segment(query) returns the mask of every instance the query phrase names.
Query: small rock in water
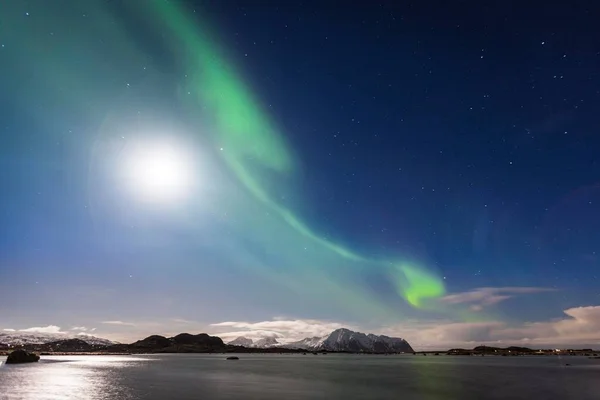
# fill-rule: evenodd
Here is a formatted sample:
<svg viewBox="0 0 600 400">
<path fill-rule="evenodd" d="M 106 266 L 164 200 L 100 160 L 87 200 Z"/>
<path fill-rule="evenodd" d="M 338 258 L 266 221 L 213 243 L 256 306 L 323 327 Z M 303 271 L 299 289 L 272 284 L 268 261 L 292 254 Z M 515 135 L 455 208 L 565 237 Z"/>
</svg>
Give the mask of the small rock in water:
<svg viewBox="0 0 600 400">
<path fill-rule="evenodd" d="M 7 357 L 6 364 L 28 363 L 35 362 L 39 361 L 40 357 L 37 354 L 31 353 L 21 349 L 18 349 L 11 352 Z"/>
<path fill-rule="evenodd" d="M 227 357 L 226 360 L 239 360 L 239 357 L 235 356 L 229 356 L 231 357 Z"/>
</svg>

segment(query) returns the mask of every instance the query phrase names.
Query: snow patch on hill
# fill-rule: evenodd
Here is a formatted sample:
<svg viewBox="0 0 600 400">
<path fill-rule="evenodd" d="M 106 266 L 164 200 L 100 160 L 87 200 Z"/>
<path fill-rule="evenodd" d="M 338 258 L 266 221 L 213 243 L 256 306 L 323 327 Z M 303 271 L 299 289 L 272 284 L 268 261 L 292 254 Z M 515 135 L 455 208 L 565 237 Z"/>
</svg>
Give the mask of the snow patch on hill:
<svg viewBox="0 0 600 400">
<path fill-rule="evenodd" d="M 34 344 L 42 344 L 69 339 L 79 339 L 91 345 L 110 345 L 118 343 L 107 339 L 99 338 L 88 334 L 82 333 L 78 334 L 58 333 L 23 332 L 0 332 L 0 342 L 7 345 L 16 346 Z"/>
</svg>

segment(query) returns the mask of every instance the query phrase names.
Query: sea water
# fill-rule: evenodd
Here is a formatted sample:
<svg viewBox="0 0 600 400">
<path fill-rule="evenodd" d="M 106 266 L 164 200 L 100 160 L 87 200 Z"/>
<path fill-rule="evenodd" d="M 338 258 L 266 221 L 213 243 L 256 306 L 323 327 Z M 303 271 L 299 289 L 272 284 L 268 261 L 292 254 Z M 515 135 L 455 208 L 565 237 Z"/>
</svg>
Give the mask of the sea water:
<svg viewBox="0 0 600 400">
<path fill-rule="evenodd" d="M 182 399 L 440 399 L 600 399 L 600 361 L 581 357 L 540 356 L 536 357 L 490 357 L 395 355 L 390 356 L 321 354 L 315 356 L 309 353 L 286 355 L 239 354 L 239 360 L 226 360 L 227 354 L 187 354 L 131 356 L 44 356 L 35 364 L 5 365 L 5 357 L 0 358 L 0 400 L 19 399 L 35 400 L 54 399 L 58 400 L 143 399 L 149 400 Z"/>
</svg>

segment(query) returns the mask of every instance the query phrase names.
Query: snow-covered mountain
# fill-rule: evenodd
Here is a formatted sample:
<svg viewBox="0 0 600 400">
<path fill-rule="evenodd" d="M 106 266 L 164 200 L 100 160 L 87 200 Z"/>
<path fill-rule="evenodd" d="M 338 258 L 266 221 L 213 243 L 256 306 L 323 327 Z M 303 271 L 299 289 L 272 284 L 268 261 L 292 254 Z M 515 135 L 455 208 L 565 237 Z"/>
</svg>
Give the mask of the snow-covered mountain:
<svg viewBox="0 0 600 400">
<path fill-rule="evenodd" d="M 376 352 L 379 352 L 380 347 L 385 352 L 391 351 L 392 352 L 413 352 L 412 348 L 405 339 L 399 338 L 394 338 L 383 335 L 368 334 L 367 336 L 373 340 L 373 345 Z"/>
<path fill-rule="evenodd" d="M 0 332 L 0 343 L 13 346 L 35 344 L 42 344 L 69 339 L 79 339 L 89 344 L 96 345 L 110 345 L 117 343 L 106 339 L 100 338 L 85 334 L 72 335 L 64 333 L 48 333 L 26 332 Z"/>
<path fill-rule="evenodd" d="M 322 337 L 316 337 L 306 338 L 299 341 L 288 343 L 282 346 L 283 347 L 295 349 L 312 350 L 319 349 L 322 345 L 325 340 L 329 337 L 329 335 Z"/>
<path fill-rule="evenodd" d="M 406 340 L 399 338 L 393 338 L 382 335 L 366 334 L 359 332 L 355 332 L 345 328 L 341 328 L 334 331 L 330 334 L 321 338 L 317 337 L 307 338 L 300 341 L 286 344 L 282 347 L 310 350 L 315 351 L 337 351 L 360 352 L 391 353 L 406 352 L 413 352 L 413 350 Z"/>
<path fill-rule="evenodd" d="M 273 337 L 265 337 L 255 341 L 251 339 L 241 336 L 227 343 L 250 348 L 270 348 L 277 347 L 313 351 L 334 351 L 357 352 L 382 353 L 394 353 L 413 352 L 413 350 L 406 340 L 399 338 L 394 338 L 382 335 L 368 334 L 353 331 L 345 328 L 341 328 L 333 331 L 328 335 L 321 337 L 309 337 L 296 342 L 280 343 Z"/>
<path fill-rule="evenodd" d="M 253 340 L 242 336 L 241 336 L 229 342 L 228 343 L 228 344 L 233 345 L 247 347 L 253 347 Z"/>
<path fill-rule="evenodd" d="M 275 337 L 265 337 L 255 341 L 254 340 L 241 336 L 237 338 L 227 343 L 227 344 L 234 345 L 242 346 L 250 348 L 268 348 L 280 346 L 280 344 Z"/>
<path fill-rule="evenodd" d="M 260 348 L 264 348 L 275 347 L 280 345 L 276 338 L 272 337 L 266 337 L 256 341 L 253 346 L 253 347 Z"/>
</svg>

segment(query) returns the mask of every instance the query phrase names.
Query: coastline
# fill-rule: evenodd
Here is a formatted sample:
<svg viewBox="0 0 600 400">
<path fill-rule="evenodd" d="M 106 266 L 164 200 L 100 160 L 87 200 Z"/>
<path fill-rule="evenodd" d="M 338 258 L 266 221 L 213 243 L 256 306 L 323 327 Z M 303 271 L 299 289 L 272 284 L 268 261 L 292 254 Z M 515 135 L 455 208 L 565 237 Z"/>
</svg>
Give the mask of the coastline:
<svg viewBox="0 0 600 400">
<path fill-rule="evenodd" d="M 102 351 L 52 351 L 34 352 L 41 356 L 131 356 L 165 354 L 216 354 L 220 355 L 241 354 L 268 354 L 289 355 L 294 354 L 302 356 L 336 354 L 375 356 L 429 356 L 474 357 L 542 357 L 557 357 L 561 356 L 568 357 L 583 357 L 600 360 L 600 352 L 540 352 L 539 351 L 526 353 L 484 353 L 469 351 L 462 352 L 444 351 L 428 351 L 409 353 L 383 353 L 361 352 L 334 352 L 336 351 L 322 352 L 286 351 L 284 352 L 272 351 L 259 351 L 257 348 L 256 351 L 171 351 L 118 352 Z M 0 358 L 7 355 L 17 348 L 9 350 L 0 350 Z"/>
</svg>

